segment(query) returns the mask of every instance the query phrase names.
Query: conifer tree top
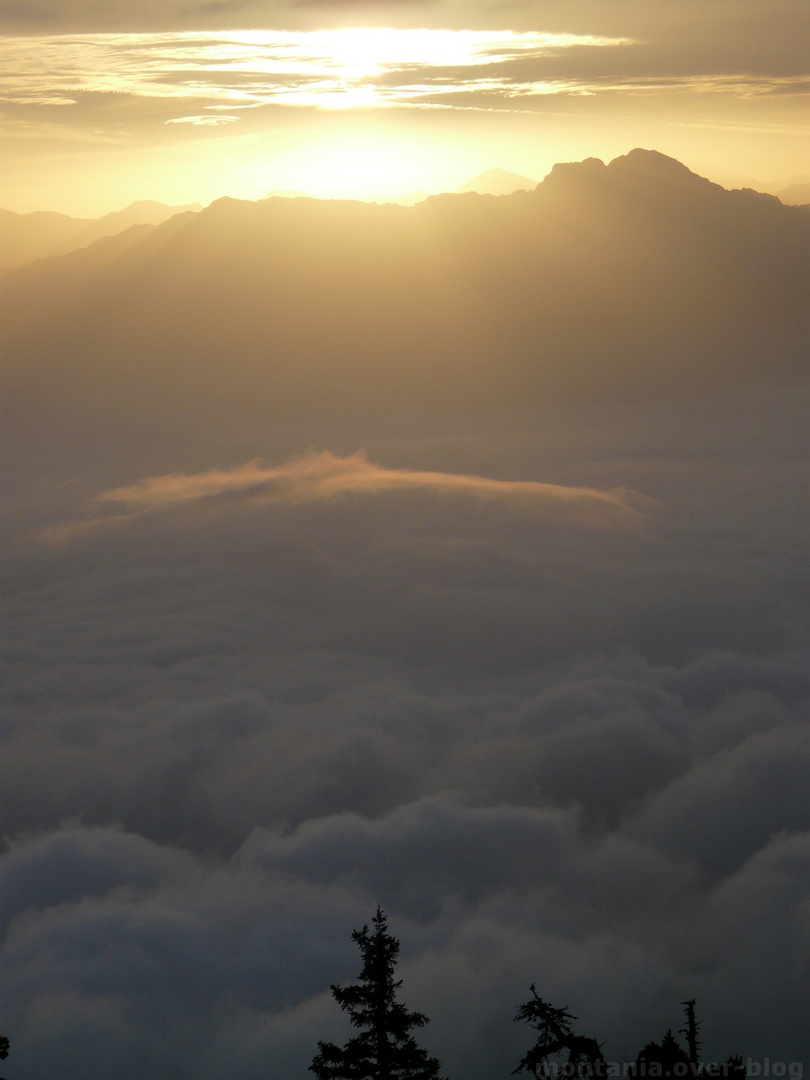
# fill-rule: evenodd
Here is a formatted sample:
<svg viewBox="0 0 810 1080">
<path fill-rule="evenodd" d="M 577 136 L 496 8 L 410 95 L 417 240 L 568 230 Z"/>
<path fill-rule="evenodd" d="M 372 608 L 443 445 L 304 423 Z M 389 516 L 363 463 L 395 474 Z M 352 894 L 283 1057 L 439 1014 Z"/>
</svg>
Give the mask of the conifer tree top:
<svg viewBox="0 0 810 1080">
<path fill-rule="evenodd" d="M 370 928 L 366 925 L 351 934 L 359 948 L 363 963 L 358 982 L 347 986 L 331 985 L 332 994 L 341 1008 L 348 1013 L 351 1024 L 362 1032 L 349 1040 L 344 1047 L 318 1041 L 319 1050 L 309 1067 L 319 1080 L 441 1080 L 439 1062 L 418 1045 L 410 1033 L 412 1029 L 424 1027 L 429 1021 L 425 1014 L 409 1010 L 396 996 L 403 981 L 393 979 L 400 947 L 398 939 L 388 933 L 385 913 L 378 907 Z"/>
</svg>

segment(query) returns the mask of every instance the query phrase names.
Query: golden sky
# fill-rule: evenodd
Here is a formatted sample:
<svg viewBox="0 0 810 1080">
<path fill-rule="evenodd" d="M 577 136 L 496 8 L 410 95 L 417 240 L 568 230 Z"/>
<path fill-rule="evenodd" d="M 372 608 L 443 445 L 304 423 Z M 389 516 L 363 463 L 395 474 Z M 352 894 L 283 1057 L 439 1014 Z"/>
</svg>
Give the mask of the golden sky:
<svg viewBox="0 0 810 1080">
<path fill-rule="evenodd" d="M 477 172 L 498 166 L 540 180 L 556 161 L 596 156 L 608 159 L 639 145 L 659 150 L 724 184 L 775 189 L 810 177 L 810 8 L 806 0 L 575 0 L 387 0 L 266 0 L 262 2 L 179 0 L 2 0 L 4 47 L 2 119 L 4 136 L 2 206 L 21 212 L 47 208 L 89 217 L 117 209 L 136 199 L 204 203 L 223 195 L 254 199 L 272 190 L 298 190 L 321 197 L 399 197 L 415 191 L 453 190 Z"/>
</svg>

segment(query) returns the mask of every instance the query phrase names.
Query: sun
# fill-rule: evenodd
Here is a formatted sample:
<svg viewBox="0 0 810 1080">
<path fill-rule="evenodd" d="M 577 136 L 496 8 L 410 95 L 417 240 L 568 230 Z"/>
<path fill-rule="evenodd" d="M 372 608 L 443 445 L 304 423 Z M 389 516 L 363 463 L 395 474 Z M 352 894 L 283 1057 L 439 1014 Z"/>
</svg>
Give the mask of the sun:
<svg viewBox="0 0 810 1080">
<path fill-rule="evenodd" d="M 412 184 L 413 162 L 409 160 L 407 150 L 393 140 L 381 140 L 360 130 L 336 142 L 330 140 L 314 145 L 304 166 L 309 178 L 307 189 L 322 197 L 371 199 L 395 197 L 406 194 Z"/>
<path fill-rule="evenodd" d="M 470 64 L 476 51 L 480 46 L 479 38 L 486 36 L 469 32 L 418 29 L 368 28 L 359 27 L 315 32 L 310 35 L 311 42 L 317 45 L 325 64 L 333 67 L 349 78 L 360 78 L 378 75 L 390 68 L 406 66 L 453 66 Z"/>
</svg>

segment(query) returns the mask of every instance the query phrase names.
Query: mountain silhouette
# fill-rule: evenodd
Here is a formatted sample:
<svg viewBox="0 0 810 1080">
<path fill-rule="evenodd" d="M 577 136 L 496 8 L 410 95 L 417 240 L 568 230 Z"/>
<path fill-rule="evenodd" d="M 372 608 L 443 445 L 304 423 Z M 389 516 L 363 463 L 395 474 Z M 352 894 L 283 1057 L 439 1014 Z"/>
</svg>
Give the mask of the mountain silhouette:
<svg viewBox="0 0 810 1080">
<path fill-rule="evenodd" d="M 201 205 L 172 206 L 149 200 L 134 202 L 121 211 L 113 212 L 96 219 L 83 219 L 52 212 L 38 212 L 19 214 L 0 208 L 0 266 L 7 267 L 21 265 L 34 259 L 67 253 L 77 248 L 86 246 L 103 237 L 119 233 L 135 225 L 158 225 L 177 213 L 202 210 Z"/>
<path fill-rule="evenodd" d="M 533 190 L 538 182 L 522 175 L 496 168 L 485 171 L 477 175 L 457 189 L 460 193 L 471 192 L 482 194 L 502 195 L 509 194 L 519 190 Z"/>
<path fill-rule="evenodd" d="M 81 408 L 163 409 L 172 415 L 207 408 L 265 417 L 318 410 L 482 407 L 573 395 L 625 396 L 698 392 L 807 374 L 810 327 L 810 216 L 768 195 L 723 189 L 655 151 L 636 150 L 607 164 L 595 159 L 557 165 L 537 188 L 497 198 L 470 193 L 433 196 L 413 207 L 311 199 L 219 200 L 199 213 L 176 215 L 154 229 L 132 229 L 70 254 L 6 271 L 6 402 L 21 420 Z"/>
<path fill-rule="evenodd" d="M 810 182 L 792 184 L 777 192 L 777 197 L 784 203 L 788 205 L 806 205 L 810 204 Z"/>
</svg>

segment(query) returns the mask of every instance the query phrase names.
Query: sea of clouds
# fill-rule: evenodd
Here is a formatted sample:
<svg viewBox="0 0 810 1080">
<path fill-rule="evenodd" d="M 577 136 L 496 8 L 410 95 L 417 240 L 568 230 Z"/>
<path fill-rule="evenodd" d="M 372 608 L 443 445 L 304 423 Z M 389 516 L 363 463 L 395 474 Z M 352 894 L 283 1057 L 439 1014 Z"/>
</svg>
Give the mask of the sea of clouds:
<svg viewBox="0 0 810 1080">
<path fill-rule="evenodd" d="M 11 1078 L 303 1079 L 319 1039 L 345 1039 L 349 1030 L 328 989 L 360 971 L 350 934 L 382 905 L 402 946 L 403 1000 L 433 1020 L 420 1036 L 451 1080 L 508 1077 L 532 1039 L 511 1020 L 532 982 L 619 1062 L 681 1022 L 681 1000 L 697 997 L 707 1059 L 734 1053 L 792 1063 L 810 1058 L 805 1009 L 810 983 L 810 687 L 806 389 L 704 399 L 523 409 L 451 427 L 443 420 L 302 432 L 222 429 L 211 446 L 169 430 L 147 442 L 130 431 L 102 444 L 90 430 L 56 442 L 20 439 L 7 498 L 4 710 L 0 775 L 5 846 L 0 864 L 2 1030 L 12 1038 Z"/>
</svg>

